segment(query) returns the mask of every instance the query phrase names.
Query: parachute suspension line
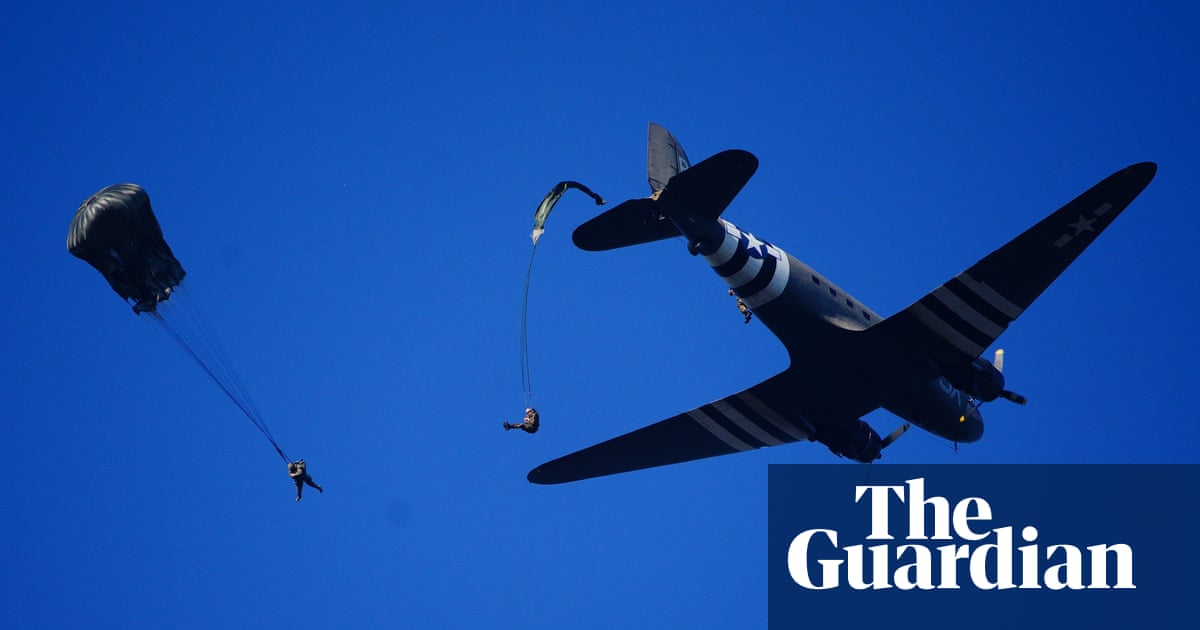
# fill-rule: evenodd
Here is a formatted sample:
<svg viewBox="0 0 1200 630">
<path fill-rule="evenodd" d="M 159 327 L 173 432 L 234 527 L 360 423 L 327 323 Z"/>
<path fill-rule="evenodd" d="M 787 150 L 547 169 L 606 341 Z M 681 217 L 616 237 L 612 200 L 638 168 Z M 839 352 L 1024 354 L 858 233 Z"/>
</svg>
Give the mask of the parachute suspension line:
<svg viewBox="0 0 1200 630">
<path fill-rule="evenodd" d="M 521 317 L 520 340 L 520 349 L 522 382 L 524 398 L 526 408 L 534 408 L 529 362 L 528 339 L 528 327 L 527 320 L 529 291 L 534 259 L 536 253 L 537 243 L 535 242 L 532 249 L 524 285 Z"/>
<path fill-rule="evenodd" d="M 544 197 L 535 211 L 532 231 L 530 235 L 533 245 L 524 285 L 521 319 L 520 346 L 523 391 L 526 408 L 534 408 L 529 366 L 527 314 L 529 290 L 534 258 L 538 242 L 544 231 L 544 225 L 554 207 L 565 192 L 569 189 L 574 188 L 593 198 L 597 205 L 603 205 L 606 200 L 579 182 L 567 180 L 558 182 Z"/>
<path fill-rule="evenodd" d="M 185 282 L 176 287 L 169 300 L 159 303 L 157 310 L 149 314 L 165 333 L 198 364 L 266 438 L 286 464 L 292 462 L 274 438 L 250 396 L 245 384 L 233 369 L 232 364 L 219 344 L 211 326 L 192 290 Z"/>
<path fill-rule="evenodd" d="M 117 184 L 100 190 L 84 201 L 76 212 L 68 231 L 67 248 L 71 254 L 86 261 L 103 275 L 117 294 L 134 305 L 134 313 L 148 312 L 166 334 L 198 364 L 269 440 L 281 458 L 291 462 L 274 439 L 240 379 L 220 347 L 200 306 L 184 283 L 185 272 L 165 241 L 145 190 L 135 184 Z"/>
</svg>

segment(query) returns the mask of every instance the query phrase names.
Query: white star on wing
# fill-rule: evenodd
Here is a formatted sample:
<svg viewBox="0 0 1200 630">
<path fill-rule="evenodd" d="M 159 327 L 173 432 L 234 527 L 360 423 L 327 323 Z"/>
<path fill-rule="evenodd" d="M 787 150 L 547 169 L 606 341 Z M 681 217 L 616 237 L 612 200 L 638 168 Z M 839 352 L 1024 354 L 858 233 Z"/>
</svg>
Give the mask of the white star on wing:
<svg viewBox="0 0 1200 630">
<path fill-rule="evenodd" d="M 1078 221 L 1068 226 L 1075 230 L 1074 237 L 1084 232 L 1093 232 L 1095 231 L 1092 225 L 1095 221 L 1094 219 L 1090 220 L 1086 219 L 1083 215 L 1079 215 Z"/>
</svg>

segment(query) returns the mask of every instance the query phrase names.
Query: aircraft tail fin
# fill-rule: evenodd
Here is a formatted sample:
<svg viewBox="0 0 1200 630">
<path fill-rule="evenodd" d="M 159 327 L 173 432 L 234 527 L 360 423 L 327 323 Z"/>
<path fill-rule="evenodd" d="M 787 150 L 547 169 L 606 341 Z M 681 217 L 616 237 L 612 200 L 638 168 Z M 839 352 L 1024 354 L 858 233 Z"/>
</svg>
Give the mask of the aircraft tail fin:
<svg viewBox="0 0 1200 630">
<path fill-rule="evenodd" d="M 596 217 L 575 231 L 572 239 L 580 249 L 591 251 L 602 251 L 666 239 L 680 235 L 679 231 L 668 219 L 657 203 L 657 199 L 673 177 L 689 168 L 691 164 L 682 146 L 670 132 L 657 123 L 650 122 L 648 126 L 646 171 L 652 194 L 649 198 L 629 200 Z"/>
<path fill-rule="evenodd" d="M 658 193 L 665 189 L 671 178 L 690 167 L 691 163 L 682 147 L 673 135 L 664 128 L 656 123 L 649 123 L 647 146 L 647 175 L 652 193 Z"/>
<path fill-rule="evenodd" d="M 664 189 L 649 198 L 629 200 L 581 225 L 573 234 L 573 240 L 579 248 L 590 251 L 602 251 L 669 238 L 682 234 L 675 221 L 686 219 L 690 223 L 716 220 L 746 184 L 757 168 L 757 158 L 748 152 L 740 150 L 726 150 L 672 176 Z"/>
</svg>

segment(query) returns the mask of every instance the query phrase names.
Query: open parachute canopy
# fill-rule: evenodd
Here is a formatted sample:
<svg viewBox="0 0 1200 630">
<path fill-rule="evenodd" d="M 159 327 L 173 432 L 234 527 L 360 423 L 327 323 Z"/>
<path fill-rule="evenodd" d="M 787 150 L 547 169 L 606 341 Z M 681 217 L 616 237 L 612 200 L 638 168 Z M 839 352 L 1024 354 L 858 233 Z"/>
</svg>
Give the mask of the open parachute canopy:
<svg viewBox="0 0 1200 630">
<path fill-rule="evenodd" d="M 606 203 L 604 199 L 584 185 L 575 181 L 561 181 L 550 190 L 540 203 L 534 214 L 534 225 L 531 235 L 535 247 L 544 230 L 544 225 L 554 207 L 565 192 L 570 188 L 575 188 L 592 197 L 597 205 L 602 205 Z"/>
<path fill-rule="evenodd" d="M 134 301 L 135 312 L 152 311 L 158 303 L 167 300 L 174 289 L 183 279 L 186 272 L 165 241 L 160 226 L 152 211 L 148 194 L 138 185 L 125 183 L 108 186 L 87 198 L 76 211 L 68 232 L 67 247 L 71 254 L 86 261 L 102 274 L 116 293 L 126 300 Z"/>
</svg>

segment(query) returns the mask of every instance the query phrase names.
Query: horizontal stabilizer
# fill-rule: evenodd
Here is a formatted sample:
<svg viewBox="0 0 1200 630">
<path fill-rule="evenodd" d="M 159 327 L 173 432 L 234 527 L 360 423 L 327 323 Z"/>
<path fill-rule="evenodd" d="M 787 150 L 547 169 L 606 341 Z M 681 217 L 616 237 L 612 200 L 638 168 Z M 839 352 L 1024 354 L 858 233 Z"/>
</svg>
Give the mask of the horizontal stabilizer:
<svg viewBox="0 0 1200 630">
<path fill-rule="evenodd" d="M 679 230 L 668 217 L 668 210 L 692 217 L 715 220 L 743 188 L 757 169 L 758 159 L 748 152 L 740 150 L 728 150 L 711 157 L 672 177 L 667 186 L 657 198 L 646 198 L 627 201 L 585 223 L 574 231 L 573 240 L 579 248 L 589 251 L 602 251 L 664 239 L 680 235 Z"/>
<path fill-rule="evenodd" d="M 626 201 L 588 221 L 575 230 L 572 241 L 580 248 L 589 251 L 603 251 L 670 238 L 680 234 L 678 228 L 662 214 L 656 201 L 649 198 L 644 198 Z"/>
<path fill-rule="evenodd" d="M 699 219 L 717 219 L 742 189 L 757 170 L 758 160 L 754 155 L 746 151 L 734 149 L 724 151 L 708 158 L 673 177 L 659 197 L 659 202 L 674 212 L 682 210 L 689 216 Z"/>
</svg>

